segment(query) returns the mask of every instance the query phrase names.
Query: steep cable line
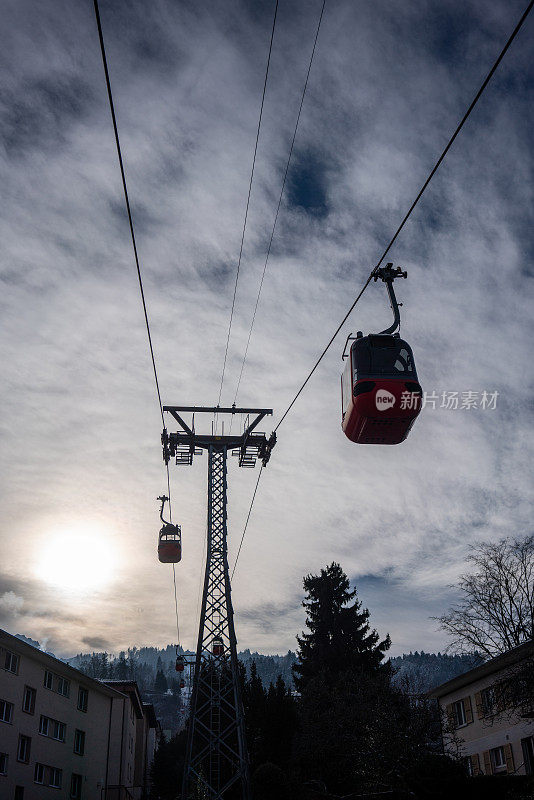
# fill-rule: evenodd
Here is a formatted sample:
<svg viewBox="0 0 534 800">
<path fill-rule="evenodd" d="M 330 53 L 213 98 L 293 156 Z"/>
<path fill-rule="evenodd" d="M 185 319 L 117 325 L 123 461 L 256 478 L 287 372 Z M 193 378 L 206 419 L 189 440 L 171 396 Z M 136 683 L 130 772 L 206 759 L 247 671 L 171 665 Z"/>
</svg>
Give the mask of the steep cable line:
<svg viewBox="0 0 534 800">
<path fill-rule="evenodd" d="M 145 297 L 137 248 L 131 209 L 127 187 L 113 99 L 99 10 L 98 0 L 94 0 L 94 7 L 104 71 L 117 151 L 125 201 L 135 261 L 143 309 L 152 364 L 157 397 L 163 428 L 165 428 L 165 423 L 158 377 Z M 173 565 L 174 597 L 175 601 L 177 636 L 180 644 L 178 605 L 177 598 L 175 564 Z M 170 517 L 172 521 L 170 479 L 169 467 L 167 463 L 166 470 Z"/>
<path fill-rule="evenodd" d="M 219 390 L 217 405 L 220 405 L 225 373 L 235 305 L 238 282 L 243 250 L 253 180 L 261 125 L 269 70 L 277 16 L 279 0 L 276 0 L 274 15 L 264 82 L 257 130 L 251 171 L 242 233 L 234 289 L 229 323 Z"/>
<path fill-rule="evenodd" d="M 246 346 L 234 397 L 234 406 L 236 403 L 239 390 L 244 370 L 262 289 L 282 200 L 295 142 L 314 57 L 325 8 L 326 0 L 323 0 L 305 80 L 287 160 L 269 242 L 261 278 L 254 308 Z M 263 470 L 261 466 L 259 472 L 236 557 L 233 566 L 231 578 L 233 578 L 242 547 Z"/>
<path fill-rule="evenodd" d="M 264 265 L 256 300 L 246 346 L 233 402 L 236 403 L 246 361 L 260 298 L 273 240 L 280 209 L 293 151 L 298 128 L 315 52 L 320 29 L 327 0 L 323 0 L 310 59 L 300 103 L 283 179 L 271 233 Z"/>
<path fill-rule="evenodd" d="M 438 169 L 494 74 L 507 51 L 523 25 L 534 4 L 534 0 L 531 0 L 480 87 L 471 103 L 428 176 L 401 222 L 354 301 L 338 326 L 279 421 L 274 430 L 276 432 L 287 416 L 314 373 L 357 304 L 404 227 L 427 187 Z M 232 575 L 235 571 L 255 499 L 261 475 L 260 471 L 247 517 Z"/>
<path fill-rule="evenodd" d="M 367 287 L 371 281 L 402 230 L 426 189 L 478 101 L 499 65 L 501 61 L 526 19 L 534 4 L 534 0 L 531 0 L 504 47 L 493 65 L 474 98 L 448 142 L 394 234 L 381 256 L 378 262 L 369 275 L 363 287 L 317 360 L 276 426 L 274 431 L 277 431 L 312 376 L 355 307 Z"/>
</svg>

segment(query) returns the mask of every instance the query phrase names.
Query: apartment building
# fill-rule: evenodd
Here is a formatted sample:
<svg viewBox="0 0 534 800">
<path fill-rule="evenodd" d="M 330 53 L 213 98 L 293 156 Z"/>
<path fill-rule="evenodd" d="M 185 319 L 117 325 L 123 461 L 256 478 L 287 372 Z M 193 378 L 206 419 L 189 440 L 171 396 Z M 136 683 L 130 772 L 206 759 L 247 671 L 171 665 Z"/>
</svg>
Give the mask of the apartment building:
<svg viewBox="0 0 534 800">
<path fill-rule="evenodd" d="M 143 704 L 135 682 L 106 683 L 92 679 L 65 663 L 0 630 L 0 800 L 37 800 L 54 797 L 76 800 L 140 800 L 146 796 L 149 770 L 156 744 L 157 721 L 151 706 Z"/>
<path fill-rule="evenodd" d="M 443 727 L 443 739 L 445 751 L 455 754 L 458 748 L 465 759 L 470 775 L 482 774 L 534 774 L 534 713 L 523 715 L 500 706 L 502 694 L 499 689 L 505 679 L 526 660 L 534 657 L 534 643 L 528 642 L 473 669 L 433 689 L 428 696 L 436 698 L 442 711 Z"/>
</svg>

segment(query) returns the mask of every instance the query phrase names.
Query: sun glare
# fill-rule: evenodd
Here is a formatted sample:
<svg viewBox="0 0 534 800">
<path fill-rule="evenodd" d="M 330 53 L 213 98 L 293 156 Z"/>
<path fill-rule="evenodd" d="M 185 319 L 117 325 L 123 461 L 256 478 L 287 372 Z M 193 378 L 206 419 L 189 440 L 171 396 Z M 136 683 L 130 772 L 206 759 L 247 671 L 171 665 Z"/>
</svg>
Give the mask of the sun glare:
<svg viewBox="0 0 534 800">
<path fill-rule="evenodd" d="M 48 583 L 65 590 L 78 591 L 86 591 L 99 589 L 109 584 L 114 575 L 116 563 L 114 550 L 103 531 L 96 528 L 86 529 L 79 528 L 52 536 L 43 549 L 36 567 L 37 575 Z"/>
</svg>

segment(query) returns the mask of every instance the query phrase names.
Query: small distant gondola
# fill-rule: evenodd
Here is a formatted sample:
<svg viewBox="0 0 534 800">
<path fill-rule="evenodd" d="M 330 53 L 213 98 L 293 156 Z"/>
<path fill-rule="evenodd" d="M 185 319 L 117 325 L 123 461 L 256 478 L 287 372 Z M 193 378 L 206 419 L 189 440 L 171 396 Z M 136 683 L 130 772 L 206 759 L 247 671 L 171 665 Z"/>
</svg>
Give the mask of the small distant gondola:
<svg viewBox="0 0 534 800">
<path fill-rule="evenodd" d="M 212 655 L 216 657 L 222 657 L 224 654 L 224 644 L 222 638 L 216 636 L 212 641 Z"/>
<path fill-rule="evenodd" d="M 342 428 L 346 436 L 353 442 L 360 444 L 397 444 L 405 440 L 421 409 L 422 389 L 419 383 L 412 351 L 408 343 L 395 332 L 400 323 L 400 314 L 393 287 L 394 277 L 407 277 L 407 273 L 398 268 L 394 269 L 391 263 L 384 268 L 378 270 L 374 280 L 380 278 L 386 283 L 394 317 L 393 325 L 381 333 L 364 336 L 360 331 L 354 338 L 351 334 L 347 339 L 343 355 L 347 360 L 341 380 L 342 402 Z M 349 341 L 353 341 L 347 355 L 346 350 Z"/>
<path fill-rule="evenodd" d="M 159 532 L 158 543 L 158 557 L 160 562 L 165 563 L 178 563 L 181 559 L 182 552 L 181 543 L 181 527 L 170 523 L 165 520 L 162 515 L 165 502 L 169 499 L 165 496 L 157 497 L 162 503 L 160 513 L 160 518 L 164 525 Z"/>
</svg>

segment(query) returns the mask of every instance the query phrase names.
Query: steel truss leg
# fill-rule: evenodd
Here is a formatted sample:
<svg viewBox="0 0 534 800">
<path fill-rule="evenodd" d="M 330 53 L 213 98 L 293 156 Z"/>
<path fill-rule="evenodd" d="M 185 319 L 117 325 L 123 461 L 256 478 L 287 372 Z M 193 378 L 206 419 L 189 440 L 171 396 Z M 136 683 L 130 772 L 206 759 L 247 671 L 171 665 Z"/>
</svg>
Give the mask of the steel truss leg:
<svg viewBox="0 0 534 800">
<path fill-rule="evenodd" d="M 196 657 L 193 691 L 191 700 L 185 768 L 182 795 L 183 800 L 222 800 L 240 797 L 244 800 L 250 800 L 249 772 L 245 738 L 243 709 L 239 681 L 236 641 L 234 625 L 227 552 L 227 449 L 225 445 L 210 445 L 208 452 L 208 511 L 206 567 Z"/>
</svg>

